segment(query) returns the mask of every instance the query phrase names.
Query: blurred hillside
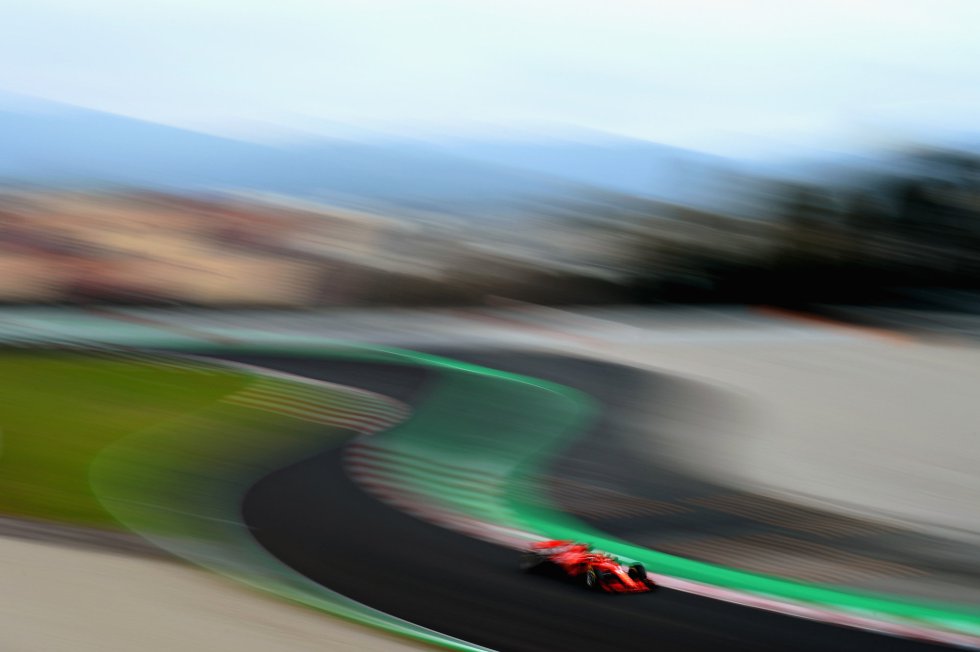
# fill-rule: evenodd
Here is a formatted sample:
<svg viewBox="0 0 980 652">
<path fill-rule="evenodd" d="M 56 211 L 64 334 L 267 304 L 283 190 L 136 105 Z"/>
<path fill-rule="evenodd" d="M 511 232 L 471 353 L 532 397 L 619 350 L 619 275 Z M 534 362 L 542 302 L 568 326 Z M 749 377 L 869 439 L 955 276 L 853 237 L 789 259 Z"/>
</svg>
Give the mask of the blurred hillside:
<svg viewBox="0 0 980 652">
<path fill-rule="evenodd" d="M 304 145 L 273 146 L 228 139 L 45 102 L 41 110 L 0 112 L 0 182 L 0 303 L 123 303 L 278 306 L 467 304 L 500 297 L 548 303 L 595 303 L 673 301 L 743 301 L 795 304 L 816 301 L 873 301 L 899 286 L 977 287 L 980 274 L 980 157 L 969 150 L 896 149 L 869 154 L 748 163 L 597 133 L 565 138 L 311 140 Z"/>
<path fill-rule="evenodd" d="M 346 204 L 370 205 L 491 219 L 502 213 L 533 210 L 536 203 L 591 191 L 631 194 L 685 204 L 716 201 L 736 162 L 634 139 L 584 131 L 560 138 L 532 134 L 491 139 L 461 137 L 433 139 L 371 135 L 356 139 L 308 137 L 297 143 L 274 145 L 235 140 L 67 105 L 34 100 L 25 107 L 0 109 L 0 183 L 62 188 L 136 187 L 169 192 L 198 192 L 218 189 L 260 191 Z"/>
</svg>

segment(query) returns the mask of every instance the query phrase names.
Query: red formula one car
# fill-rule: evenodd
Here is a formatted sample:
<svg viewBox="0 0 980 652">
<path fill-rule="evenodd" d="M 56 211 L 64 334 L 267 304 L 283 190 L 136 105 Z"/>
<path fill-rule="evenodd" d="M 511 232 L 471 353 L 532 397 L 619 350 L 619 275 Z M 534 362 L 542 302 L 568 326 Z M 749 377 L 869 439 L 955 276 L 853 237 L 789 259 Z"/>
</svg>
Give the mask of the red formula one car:
<svg viewBox="0 0 980 652">
<path fill-rule="evenodd" d="M 655 584 L 648 578 L 644 565 L 637 563 L 627 565 L 612 556 L 594 550 L 587 544 L 558 540 L 533 543 L 524 554 L 521 561 L 521 569 L 527 572 L 549 569 L 559 571 L 568 577 L 582 582 L 589 589 L 615 593 L 627 593 L 646 592 L 655 589 Z"/>
</svg>

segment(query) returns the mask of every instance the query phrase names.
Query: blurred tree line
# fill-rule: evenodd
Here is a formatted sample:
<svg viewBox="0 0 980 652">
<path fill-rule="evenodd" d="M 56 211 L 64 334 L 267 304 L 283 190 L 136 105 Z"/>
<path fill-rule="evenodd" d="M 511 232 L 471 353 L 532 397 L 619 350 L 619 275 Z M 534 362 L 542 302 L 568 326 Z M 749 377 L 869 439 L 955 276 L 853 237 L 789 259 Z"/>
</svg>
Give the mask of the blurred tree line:
<svg viewBox="0 0 980 652">
<path fill-rule="evenodd" d="M 799 303 L 826 301 L 873 301 L 900 287 L 977 287 L 980 283 L 980 157 L 971 154 L 931 151 L 906 153 L 890 171 L 870 173 L 844 184 L 770 180 L 752 200 L 757 218 L 734 217 L 679 207 L 657 207 L 658 214 L 633 241 L 635 263 L 631 277 L 636 298 L 641 301 L 717 301 Z"/>
</svg>

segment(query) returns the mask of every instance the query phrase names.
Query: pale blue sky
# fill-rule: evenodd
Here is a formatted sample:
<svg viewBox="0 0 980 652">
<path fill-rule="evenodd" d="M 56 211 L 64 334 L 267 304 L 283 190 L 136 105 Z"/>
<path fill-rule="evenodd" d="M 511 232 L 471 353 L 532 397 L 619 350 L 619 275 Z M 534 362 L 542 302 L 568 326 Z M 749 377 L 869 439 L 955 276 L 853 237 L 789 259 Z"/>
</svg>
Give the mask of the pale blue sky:
<svg viewBox="0 0 980 652">
<path fill-rule="evenodd" d="M 391 131 L 478 132 L 492 125 L 531 128 L 553 125 L 579 126 L 722 152 L 754 141 L 839 146 L 875 141 L 905 131 L 975 129 L 980 120 L 980 0 L 885 1 L 639 0 L 170 0 L 31 0 L 4 8 L 0 29 L 0 89 L 218 133 L 274 135 L 293 129 L 333 130 L 335 122 Z"/>
</svg>

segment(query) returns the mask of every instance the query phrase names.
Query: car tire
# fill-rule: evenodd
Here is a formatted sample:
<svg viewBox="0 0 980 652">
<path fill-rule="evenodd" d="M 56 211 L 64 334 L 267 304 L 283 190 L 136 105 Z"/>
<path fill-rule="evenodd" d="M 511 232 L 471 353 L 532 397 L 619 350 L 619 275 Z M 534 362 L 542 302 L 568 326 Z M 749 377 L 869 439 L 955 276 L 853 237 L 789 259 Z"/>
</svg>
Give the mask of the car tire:
<svg viewBox="0 0 980 652">
<path fill-rule="evenodd" d="M 584 578 L 586 588 L 590 590 L 597 591 L 600 587 L 598 574 L 590 567 L 586 572 Z"/>
<path fill-rule="evenodd" d="M 628 576 L 635 581 L 646 581 L 647 573 L 643 564 L 639 563 L 634 563 L 628 567 Z"/>
</svg>

